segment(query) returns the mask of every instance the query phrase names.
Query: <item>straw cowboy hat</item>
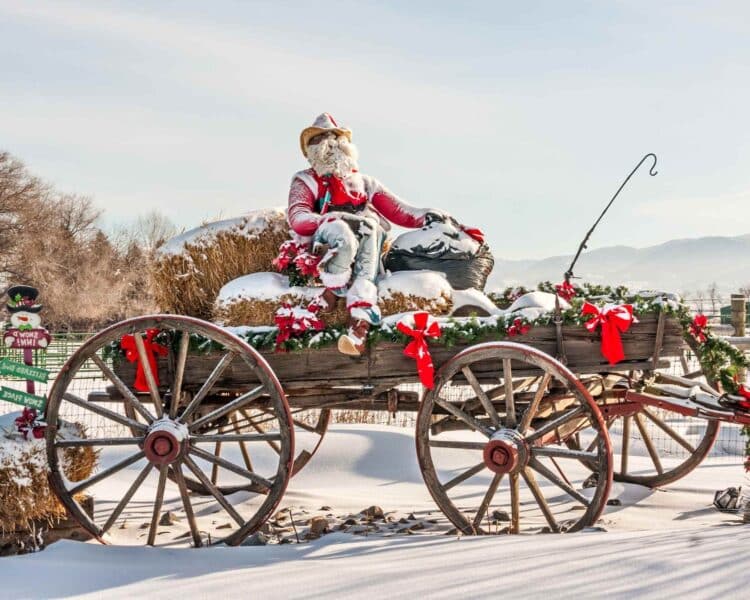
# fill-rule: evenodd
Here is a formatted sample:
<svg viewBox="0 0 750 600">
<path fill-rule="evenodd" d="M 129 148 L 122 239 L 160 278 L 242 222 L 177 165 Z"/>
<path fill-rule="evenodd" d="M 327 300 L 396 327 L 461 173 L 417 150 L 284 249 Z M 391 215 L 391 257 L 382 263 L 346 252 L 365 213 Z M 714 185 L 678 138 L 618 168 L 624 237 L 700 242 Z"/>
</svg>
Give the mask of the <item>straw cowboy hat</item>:
<svg viewBox="0 0 750 600">
<path fill-rule="evenodd" d="M 340 127 L 329 113 L 321 113 L 315 120 L 312 126 L 305 128 L 300 135 L 300 146 L 304 155 L 307 156 L 307 148 L 309 140 L 317 134 L 329 132 L 334 132 L 339 135 L 345 135 L 351 142 L 352 135 L 352 131 L 344 127 Z"/>
</svg>

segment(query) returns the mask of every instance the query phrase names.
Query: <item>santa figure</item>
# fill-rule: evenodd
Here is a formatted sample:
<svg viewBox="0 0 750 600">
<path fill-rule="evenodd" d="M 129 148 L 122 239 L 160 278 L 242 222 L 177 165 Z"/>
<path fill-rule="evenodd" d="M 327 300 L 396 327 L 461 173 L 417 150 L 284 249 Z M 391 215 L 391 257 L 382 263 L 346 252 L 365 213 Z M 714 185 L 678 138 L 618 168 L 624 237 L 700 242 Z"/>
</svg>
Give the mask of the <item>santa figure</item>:
<svg viewBox="0 0 750 600">
<path fill-rule="evenodd" d="M 296 173 L 292 180 L 288 203 L 288 221 L 294 232 L 305 241 L 311 241 L 314 253 L 322 257 L 318 267 L 325 290 L 315 302 L 322 313 L 332 311 L 339 297 L 345 298 L 350 317 L 348 332 L 339 338 L 338 349 L 345 354 L 357 356 L 364 352 L 366 338 L 370 327 L 380 322 L 375 281 L 379 273 L 381 249 L 391 223 L 405 228 L 418 228 L 435 220 L 444 221 L 449 216 L 441 210 L 416 208 L 399 199 L 373 177 L 358 171 L 358 152 L 352 141 L 352 131 L 338 124 L 330 114 L 324 113 L 300 133 L 301 150 L 312 167 Z"/>
</svg>

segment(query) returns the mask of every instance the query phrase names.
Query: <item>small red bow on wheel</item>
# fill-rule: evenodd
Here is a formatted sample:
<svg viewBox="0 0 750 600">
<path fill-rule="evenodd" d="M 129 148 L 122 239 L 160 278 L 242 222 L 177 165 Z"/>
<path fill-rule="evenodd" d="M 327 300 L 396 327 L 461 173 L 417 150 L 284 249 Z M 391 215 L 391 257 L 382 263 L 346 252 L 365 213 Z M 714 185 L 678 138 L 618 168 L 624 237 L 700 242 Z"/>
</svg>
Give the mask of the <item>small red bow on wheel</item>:
<svg viewBox="0 0 750 600">
<path fill-rule="evenodd" d="M 397 329 L 404 334 L 413 338 L 406 346 L 404 350 L 404 355 L 415 359 L 418 373 L 422 384 L 429 389 L 434 389 L 434 367 L 427 343 L 426 337 L 438 338 L 441 334 L 439 324 L 434 320 L 428 323 L 430 316 L 428 312 L 417 312 L 413 314 L 414 322 L 414 328 L 409 327 L 403 319 L 397 323 Z"/>
<path fill-rule="evenodd" d="M 594 332 L 599 325 L 601 325 L 601 352 L 612 366 L 625 358 L 620 334 L 628 330 L 631 324 L 638 321 L 633 315 L 633 306 L 628 304 L 606 307 L 601 310 L 590 302 L 585 302 L 582 309 L 582 315 L 593 315 L 584 325 L 589 332 Z"/>
<path fill-rule="evenodd" d="M 136 363 L 136 373 L 134 387 L 137 391 L 145 392 L 149 391 L 148 383 L 146 379 L 144 370 L 139 357 L 134 335 L 129 334 L 122 337 L 120 343 L 121 348 L 125 351 L 125 356 L 128 361 Z M 146 331 L 146 335 L 143 340 L 147 358 L 156 386 L 159 387 L 159 381 L 157 363 L 157 356 L 166 356 L 168 353 L 168 348 L 153 341 L 154 337 L 159 333 L 159 329 L 150 329 Z"/>
</svg>

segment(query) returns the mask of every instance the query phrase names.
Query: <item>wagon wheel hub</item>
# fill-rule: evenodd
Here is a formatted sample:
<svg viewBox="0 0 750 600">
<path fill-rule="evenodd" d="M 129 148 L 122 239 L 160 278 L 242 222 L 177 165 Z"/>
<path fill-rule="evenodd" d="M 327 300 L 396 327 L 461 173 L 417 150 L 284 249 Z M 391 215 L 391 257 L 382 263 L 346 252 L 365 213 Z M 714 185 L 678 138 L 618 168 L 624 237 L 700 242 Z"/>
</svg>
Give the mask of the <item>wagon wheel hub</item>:
<svg viewBox="0 0 750 600">
<path fill-rule="evenodd" d="M 154 421 L 151 425 L 144 441 L 143 450 L 148 460 L 155 465 L 168 465 L 173 463 L 185 454 L 188 444 L 188 430 L 186 426 L 166 417 Z"/>
<path fill-rule="evenodd" d="M 501 429 L 494 433 L 484 448 L 483 455 L 484 462 L 488 469 L 499 474 L 517 473 L 524 469 L 528 461 L 528 449 L 523 437 L 516 429 Z"/>
</svg>

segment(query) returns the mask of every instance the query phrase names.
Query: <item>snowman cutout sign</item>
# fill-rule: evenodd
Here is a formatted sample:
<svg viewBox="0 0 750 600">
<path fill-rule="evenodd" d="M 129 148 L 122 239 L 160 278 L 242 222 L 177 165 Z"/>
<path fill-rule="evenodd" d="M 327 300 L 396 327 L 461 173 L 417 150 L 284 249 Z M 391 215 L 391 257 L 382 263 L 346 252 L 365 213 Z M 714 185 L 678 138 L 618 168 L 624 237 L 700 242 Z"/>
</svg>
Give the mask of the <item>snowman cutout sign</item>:
<svg viewBox="0 0 750 600">
<path fill-rule="evenodd" d="M 18 285 L 7 289 L 8 299 L 6 307 L 10 314 L 10 327 L 6 329 L 3 335 L 4 346 L 11 348 L 30 349 L 46 348 L 51 340 L 49 333 L 41 325 L 41 318 L 39 314 L 42 308 L 41 304 L 37 303 L 38 290 L 32 286 Z"/>
</svg>

